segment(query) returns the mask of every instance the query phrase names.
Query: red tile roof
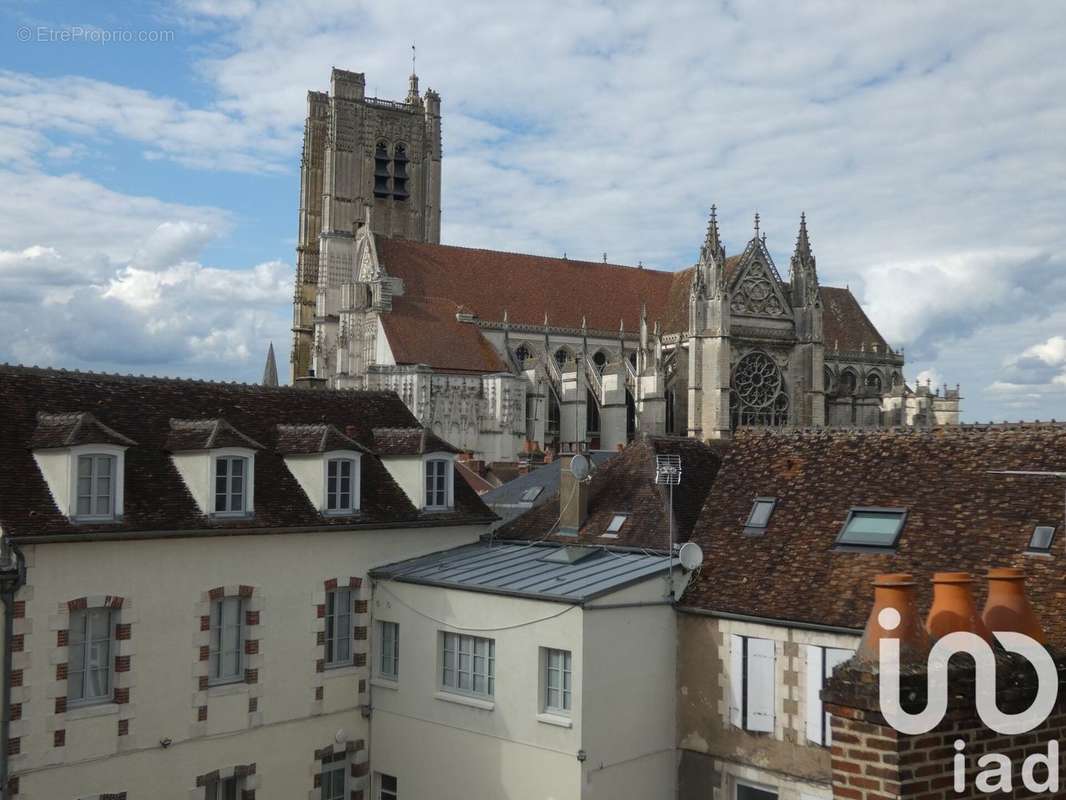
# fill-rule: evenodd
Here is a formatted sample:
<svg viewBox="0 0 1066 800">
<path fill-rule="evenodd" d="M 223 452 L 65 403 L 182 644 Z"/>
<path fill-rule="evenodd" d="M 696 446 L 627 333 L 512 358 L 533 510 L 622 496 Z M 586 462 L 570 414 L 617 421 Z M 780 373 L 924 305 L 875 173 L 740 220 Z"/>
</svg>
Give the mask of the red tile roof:
<svg viewBox="0 0 1066 800">
<path fill-rule="evenodd" d="M 403 280 L 403 294 L 394 296 L 391 311 L 382 315 L 382 323 L 397 364 L 424 364 L 438 369 L 474 372 L 509 371 L 509 367 L 474 323 L 457 321 L 456 313 L 470 313 L 485 321 L 501 322 L 506 311 L 511 324 L 541 326 L 546 314 L 550 327 L 580 329 L 584 317 L 590 330 L 614 333 L 624 321 L 626 332 L 637 333 L 642 304 L 646 305 L 649 323 L 660 321 L 665 334 L 687 330 L 689 293 L 693 268 L 672 272 L 585 261 L 390 239 L 378 236 L 375 244 L 385 272 Z M 885 343 L 848 289 L 822 287 L 826 349 L 859 350 L 864 342 L 868 351 L 875 342 L 884 353 Z M 726 274 L 734 272 L 741 260 L 739 255 L 726 259 Z"/>
<path fill-rule="evenodd" d="M 1005 429 L 954 427 L 925 432 L 828 430 L 787 434 L 740 430 L 722 464 L 691 538 L 704 549 L 705 561 L 681 600 L 683 606 L 776 619 L 862 628 L 872 601 L 871 581 L 877 573 L 908 572 L 917 576 L 923 608 L 928 609 L 932 571 L 968 571 L 978 577 L 996 565 L 1025 568 L 1034 605 L 1056 643 L 1066 644 L 1066 534 L 1062 479 L 991 474 L 991 469 L 1066 470 L 1066 425 L 1032 425 Z M 851 507 L 897 507 L 909 510 L 905 524 L 895 552 L 847 551 L 833 548 Z M 778 501 L 763 536 L 744 536 L 743 529 L 755 497 L 775 497 Z M 1024 554 L 1036 525 L 1059 527 L 1051 555 Z M 985 589 L 978 581 L 980 603 Z"/>
</svg>

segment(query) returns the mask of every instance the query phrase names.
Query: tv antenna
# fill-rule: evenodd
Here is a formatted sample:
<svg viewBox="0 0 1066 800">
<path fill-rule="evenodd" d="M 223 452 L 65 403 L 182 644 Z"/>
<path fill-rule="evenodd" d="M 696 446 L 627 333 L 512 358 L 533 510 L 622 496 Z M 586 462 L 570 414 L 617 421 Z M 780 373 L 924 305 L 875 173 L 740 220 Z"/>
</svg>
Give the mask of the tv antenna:
<svg viewBox="0 0 1066 800">
<path fill-rule="evenodd" d="M 667 578 L 669 594 L 673 600 L 673 582 L 672 563 L 674 555 L 674 533 L 673 504 L 674 487 L 680 484 L 682 473 L 682 467 L 680 455 L 656 455 L 655 484 L 669 486 L 668 526 L 669 530 L 669 542 L 667 572 Z"/>
</svg>

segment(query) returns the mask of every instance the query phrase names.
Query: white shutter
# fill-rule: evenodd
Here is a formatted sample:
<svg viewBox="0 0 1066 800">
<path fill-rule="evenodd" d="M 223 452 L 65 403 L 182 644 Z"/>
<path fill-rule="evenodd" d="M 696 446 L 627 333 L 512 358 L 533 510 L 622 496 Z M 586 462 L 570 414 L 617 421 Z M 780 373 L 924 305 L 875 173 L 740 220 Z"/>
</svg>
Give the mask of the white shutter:
<svg viewBox="0 0 1066 800">
<path fill-rule="evenodd" d="M 806 645 L 806 668 L 807 672 L 806 693 L 806 728 L 808 740 L 818 745 L 823 743 L 823 732 L 825 728 L 825 722 L 822 703 L 819 694 L 822 688 L 824 671 L 823 648 L 813 645 Z"/>
<path fill-rule="evenodd" d="M 743 651 L 744 643 L 743 637 L 736 635 L 730 635 L 730 663 L 729 686 L 730 708 L 730 720 L 732 725 L 738 728 L 743 728 L 743 707 L 744 655 Z"/>
<path fill-rule="evenodd" d="M 855 654 L 854 650 L 827 648 L 825 651 L 825 667 L 824 674 L 827 680 L 832 674 L 834 668 L 851 659 Z M 826 746 L 832 745 L 831 726 L 829 716 L 827 713 L 823 715 L 823 723 L 825 731 L 825 742 Z"/>
<path fill-rule="evenodd" d="M 747 644 L 748 665 L 747 676 L 747 729 L 751 731 L 772 733 L 774 729 L 775 683 L 775 641 L 749 637 Z"/>
</svg>

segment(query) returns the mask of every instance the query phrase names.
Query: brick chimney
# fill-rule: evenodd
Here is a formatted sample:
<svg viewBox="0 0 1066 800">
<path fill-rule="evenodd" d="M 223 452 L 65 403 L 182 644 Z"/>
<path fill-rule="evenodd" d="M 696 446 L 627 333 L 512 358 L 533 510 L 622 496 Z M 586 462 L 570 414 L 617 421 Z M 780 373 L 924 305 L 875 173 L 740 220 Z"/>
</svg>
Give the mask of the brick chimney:
<svg viewBox="0 0 1066 800">
<path fill-rule="evenodd" d="M 579 481 L 573 474 L 571 468 L 573 460 L 579 454 L 565 454 L 560 457 L 560 513 L 559 532 L 563 535 L 577 536 L 588 517 L 588 480 Z"/>
<path fill-rule="evenodd" d="M 1050 775 L 1063 776 L 1066 730 L 1066 658 L 1052 654 L 1058 670 L 1059 699 L 1047 720 L 1030 732 L 1007 736 L 987 727 L 977 712 L 975 693 L 976 676 L 974 660 L 964 655 L 952 659 L 949 669 L 948 709 L 943 719 L 932 731 L 911 736 L 893 729 L 882 712 L 879 694 L 879 668 L 877 662 L 856 658 L 837 668 L 821 695 L 832 726 L 832 783 L 834 800 L 952 800 L 956 798 L 1015 797 L 1061 797 L 1058 786 L 1051 783 Z M 1030 707 L 1038 689 L 1037 673 L 1022 656 L 999 649 L 996 653 L 996 704 L 1004 714 L 1018 714 Z M 904 711 L 916 713 L 926 708 L 928 689 L 928 663 L 905 664 L 899 684 Z"/>
</svg>

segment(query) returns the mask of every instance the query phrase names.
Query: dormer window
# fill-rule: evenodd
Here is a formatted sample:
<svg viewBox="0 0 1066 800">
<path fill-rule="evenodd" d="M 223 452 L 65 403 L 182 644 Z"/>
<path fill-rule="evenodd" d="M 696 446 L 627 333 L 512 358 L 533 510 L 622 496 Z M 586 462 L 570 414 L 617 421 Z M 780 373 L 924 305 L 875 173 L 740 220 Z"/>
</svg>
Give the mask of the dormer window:
<svg viewBox="0 0 1066 800">
<path fill-rule="evenodd" d="M 249 458 L 241 456 L 220 456 L 215 459 L 215 489 L 214 514 L 244 514 L 247 510 L 247 482 Z"/>
<path fill-rule="evenodd" d="M 358 461 L 353 458 L 329 458 L 327 462 L 326 483 L 326 512 L 332 514 L 349 514 L 356 510 L 358 504 L 356 500 L 355 483 Z"/>
<path fill-rule="evenodd" d="M 115 490 L 116 456 L 99 454 L 86 454 L 77 457 L 77 488 L 76 515 L 78 519 L 112 519 L 115 514 Z"/>
<path fill-rule="evenodd" d="M 424 509 L 429 510 L 442 510 L 452 507 L 452 460 L 448 458 L 430 458 L 425 459 L 425 494 Z"/>
</svg>

